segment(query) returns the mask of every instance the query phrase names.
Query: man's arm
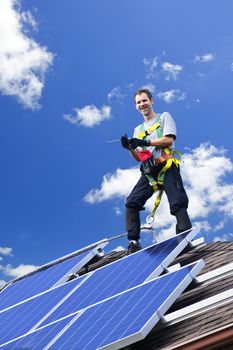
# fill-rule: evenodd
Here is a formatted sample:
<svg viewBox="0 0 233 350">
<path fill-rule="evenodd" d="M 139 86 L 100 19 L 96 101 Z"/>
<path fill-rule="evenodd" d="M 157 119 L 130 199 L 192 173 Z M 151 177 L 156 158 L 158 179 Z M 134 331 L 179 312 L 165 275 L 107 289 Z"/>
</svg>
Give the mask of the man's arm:
<svg viewBox="0 0 233 350">
<path fill-rule="evenodd" d="M 167 135 L 160 138 L 153 140 L 144 140 L 136 138 L 129 139 L 129 145 L 128 149 L 131 150 L 129 151 L 136 150 L 137 147 L 150 147 L 150 146 L 154 147 L 163 148 L 168 147 L 172 145 L 174 138 L 175 140 L 175 135 Z M 135 152 L 131 155 L 134 157 L 135 156 Z"/>
<path fill-rule="evenodd" d="M 164 136 L 160 138 L 154 140 L 150 140 L 150 146 L 159 147 L 167 147 L 171 146 L 175 138 L 175 136 L 173 135 L 168 135 Z"/>
<path fill-rule="evenodd" d="M 121 138 L 121 140 L 122 146 L 127 149 L 128 149 L 131 155 L 136 161 L 140 162 L 140 159 L 137 152 L 136 147 L 140 146 L 144 146 L 149 147 L 149 146 L 156 147 L 167 147 L 171 146 L 175 138 L 175 135 L 167 135 L 155 140 L 148 140 L 148 141 L 135 138 L 129 139 L 128 139 L 127 135 L 126 135 Z"/>
<path fill-rule="evenodd" d="M 155 140 L 150 140 L 150 146 L 157 147 L 163 147 L 163 148 L 171 146 L 175 138 L 175 136 L 173 135 L 167 135 Z M 140 162 L 140 161 L 137 150 L 135 149 L 134 149 L 129 150 L 129 151 L 131 155 L 136 161 Z"/>
<path fill-rule="evenodd" d="M 168 136 L 164 136 L 158 139 L 148 141 L 150 142 L 150 146 L 155 147 L 163 147 L 163 148 L 171 146 L 175 138 L 175 136 L 173 135 L 166 135 Z M 129 151 L 131 155 L 136 161 L 140 162 L 140 161 L 137 150 L 135 149 L 134 149 L 129 150 Z"/>
<path fill-rule="evenodd" d="M 139 155 L 138 157 L 138 152 L 137 151 L 132 149 L 133 150 L 129 150 L 130 155 L 137 161 L 140 162 Z"/>
</svg>

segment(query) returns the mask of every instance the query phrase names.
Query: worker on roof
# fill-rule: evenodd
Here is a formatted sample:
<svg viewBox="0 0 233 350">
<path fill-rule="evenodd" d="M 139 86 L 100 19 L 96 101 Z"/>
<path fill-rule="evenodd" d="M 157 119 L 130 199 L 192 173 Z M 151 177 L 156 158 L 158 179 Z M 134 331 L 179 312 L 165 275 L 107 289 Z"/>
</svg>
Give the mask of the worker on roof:
<svg viewBox="0 0 233 350">
<path fill-rule="evenodd" d="M 126 200 L 126 228 L 128 232 L 129 243 L 127 253 L 130 254 L 136 252 L 142 248 L 139 241 L 140 237 L 140 216 L 139 212 L 144 209 L 145 202 L 153 195 L 155 189 L 166 192 L 170 208 L 170 213 L 175 216 L 177 221 L 176 230 L 177 234 L 187 230 L 192 227 L 190 219 L 187 212 L 188 202 L 188 198 L 184 188 L 180 173 L 178 161 L 174 156 L 174 141 L 176 138 L 176 125 L 170 113 L 164 112 L 161 114 L 155 112 L 153 108 L 154 100 L 150 91 L 146 89 L 140 89 L 134 95 L 136 109 L 143 115 L 144 122 L 135 128 L 133 138 L 130 139 L 125 135 L 121 137 L 121 143 L 124 148 L 129 150 L 130 154 L 136 161 L 141 162 L 141 177 Z"/>
</svg>

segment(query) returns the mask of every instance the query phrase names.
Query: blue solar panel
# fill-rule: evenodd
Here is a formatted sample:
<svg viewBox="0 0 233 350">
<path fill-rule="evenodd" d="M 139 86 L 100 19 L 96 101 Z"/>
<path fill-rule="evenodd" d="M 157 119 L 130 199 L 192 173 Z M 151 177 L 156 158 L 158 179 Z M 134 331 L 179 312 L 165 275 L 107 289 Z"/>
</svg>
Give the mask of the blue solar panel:
<svg viewBox="0 0 233 350">
<path fill-rule="evenodd" d="M 98 269 L 94 273 L 84 284 L 73 293 L 72 300 L 68 299 L 64 302 L 64 304 L 51 314 L 42 324 L 46 324 L 54 321 L 67 315 L 75 312 L 88 306 L 142 283 L 146 280 L 157 277 L 174 259 L 183 249 L 191 238 L 198 232 L 194 230 L 191 230 L 171 238 L 158 244 L 154 245 L 108 265 Z"/>
<path fill-rule="evenodd" d="M 28 332 L 33 328 L 39 327 L 75 313 L 79 310 L 83 309 L 135 286 L 139 285 L 145 281 L 158 276 L 163 270 L 182 250 L 197 232 L 195 230 L 191 230 L 152 246 L 101 268 L 83 277 L 80 277 L 70 282 L 52 290 L 44 292 L 40 295 L 17 305 L 11 306 L 8 310 L 0 311 L 0 338 L 2 343 Z M 72 297 L 66 294 L 72 290 Z M 9 294 L 4 294 L 3 301 Z M 62 298 L 62 308 L 60 304 Z M 38 283 L 39 279 L 34 282 Z"/>
<path fill-rule="evenodd" d="M 192 264 L 183 268 L 178 271 L 170 273 L 157 279 L 146 283 L 100 303 L 89 308 L 83 313 L 76 320 L 54 343 L 49 349 L 73 349 L 92 350 L 99 349 L 112 350 L 121 348 L 144 338 L 168 309 L 201 269 L 204 265 L 203 261 L 199 261 L 198 263 Z"/>
<path fill-rule="evenodd" d="M 23 349 L 27 346 L 32 349 L 43 349 L 46 345 L 46 349 L 67 349 L 94 350 L 98 349 L 111 350 L 118 349 L 136 342 L 144 338 L 188 285 L 201 269 L 205 265 L 201 259 L 199 262 L 191 264 L 179 270 L 150 281 L 89 307 L 78 314 L 71 320 L 69 315 L 68 321 L 65 325 L 65 319 L 50 325 L 30 334 L 3 347 L 5 349 Z M 64 322 L 64 328 L 61 332 L 60 322 Z"/>
<path fill-rule="evenodd" d="M 28 332 L 49 312 L 59 303 L 66 297 L 68 297 L 74 288 L 78 287 L 80 283 L 84 282 L 87 276 L 81 277 L 73 283 L 73 281 L 57 287 L 39 295 L 37 297 L 30 299 L 10 308 L 0 312 L 0 344 L 4 343 L 14 338 L 22 335 Z"/>
<path fill-rule="evenodd" d="M 39 271 L 20 280 L 14 283 L 8 287 L 3 290 L 0 294 L 0 310 L 4 309 L 21 301 L 31 297 L 44 291 L 58 284 L 58 282 L 62 283 L 66 281 L 68 275 L 72 272 L 76 272 L 89 261 L 91 260 L 96 253 L 96 249 L 91 251 L 87 251 L 83 253 L 51 266 L 43 270 Z"/>
<path fill-rule="evenodd" d="M 10 350 L 41 350 L 43 349 L 54 339 L 55 335 L 59 334 L 62 330 L 65 330 L 70 321 L 73 317 L 65 319 L 48 326 L 46 326 L 37 330 L 33 332 L 28 335 L 24 335 L 15 340 L 11 341 L 0 346 L 1 349 Z"/>
</svg>

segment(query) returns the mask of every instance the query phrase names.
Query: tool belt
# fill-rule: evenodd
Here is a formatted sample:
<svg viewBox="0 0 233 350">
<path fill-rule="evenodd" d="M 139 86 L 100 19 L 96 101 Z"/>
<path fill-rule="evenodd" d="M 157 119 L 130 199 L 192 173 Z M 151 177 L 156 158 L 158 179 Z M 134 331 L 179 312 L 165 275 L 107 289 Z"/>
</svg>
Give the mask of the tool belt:
<svg viewBox="0 0 233 350">
<path fill-rule="evenodd" d="M 162 156 L 158 158 L 157 157 L 154 161 L 154 164 L 157 165 L 167 161 L 169 159 L 174 158 L 174 157 L 173 153 L 167 154 L 163 152 L 162 151 Z"/>
<path fill-rule="evenodd" d="M 161 157 L 154 159 L 153 160 L 153 156 L 151 152 L 147 150 L 145 151 L 138 152 L 139 157 L 141 161 L 141 170 L 144 175 L 153 175 L 155 172 L 157 164 L 158 165 L 167 162 L 167 160 L 174 158 L 174 154 L 172 153 L 166 154 L 163 150 Z"/>
<path fill-rule="evenodd" d="M 144 150 L 140 152 L 138 152 L 138 155 L 141 162 L 141 166 L 140 169 L 143 174 L 147 176 L 147 175 L 151 175 L 154 173 L 155 165 L 152 153 L 148 150 Z"/>
<path fill-rule="evenodd" d="M 146 160 L 141 163 L 141 170 L 144 175 L 153 175 L 155 167 L 155 163 L 154 162 L 153 157 L 150 158 Z"/>
</svg>

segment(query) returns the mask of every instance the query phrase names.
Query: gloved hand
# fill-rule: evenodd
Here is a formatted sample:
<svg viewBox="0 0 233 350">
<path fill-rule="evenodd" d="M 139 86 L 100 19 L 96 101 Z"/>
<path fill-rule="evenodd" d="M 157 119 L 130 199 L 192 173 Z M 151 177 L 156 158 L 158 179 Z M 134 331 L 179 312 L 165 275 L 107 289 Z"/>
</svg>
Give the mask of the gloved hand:
<svg viewBox="0 0 233 350">
<path fill-rule="evenodd" d="M 132 147 L 130 145 L 129 141 L 130 141 L 127 135 L 126 134 L 121 137 L 121 141 L 122 147 L 128 149 L 129 151 Z"/>
<path fill-rule="evenodd" d="M 129 144 L 131 148 L 129 149 L 136 149 L 138 147 L 142 147 L 144 146 L 149 147 L 151 143 L 151 141 L 150 140 L 146 141 L 148 140 L 144 140 L 136 138 L 132 138 L 129 140 Z"/>
</svg>

